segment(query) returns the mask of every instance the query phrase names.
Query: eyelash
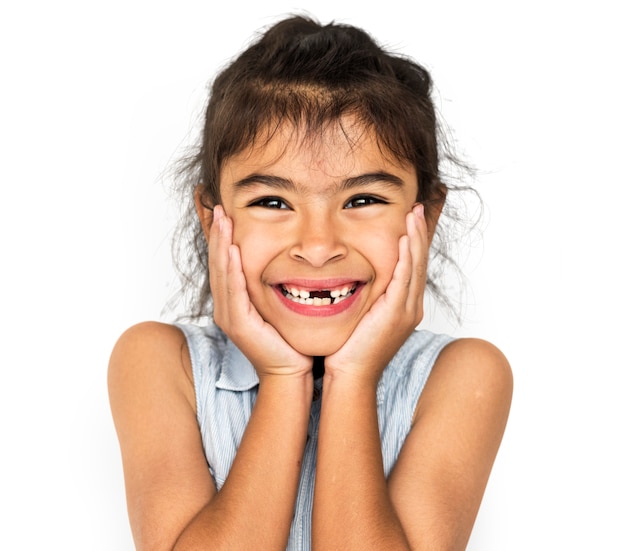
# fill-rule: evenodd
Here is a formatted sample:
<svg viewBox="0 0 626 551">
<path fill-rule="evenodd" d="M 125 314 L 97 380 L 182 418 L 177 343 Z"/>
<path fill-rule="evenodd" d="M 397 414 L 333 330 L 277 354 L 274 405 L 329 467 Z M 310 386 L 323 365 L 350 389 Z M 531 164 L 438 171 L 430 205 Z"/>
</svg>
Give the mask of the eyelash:
<svg viewBox="0 0 626 551">
<path fill-rule="evenodd" d="M 343 207 L 347 209 L 360 208 L 377 204 L 388 204 L 388 201 L 371 195 L 359 195 L 350 199 Z M 263 197 L 252 202 L 249 206 L 254 207 L 258 207 L 281 210 L 291 208 L 284 200 L 278 197 L 268 196 L 270 197 Z"/>
<path fill-rule="evenodd" d="M 271 209 L 288 209 L 290 208 L 285 201 L 278 197 L 263 197 L 252 202 L 249 206 L 256 206 Z"/>
<path fill-rule="evenodd" d="M 359 195 L 350 199 L 343 208 L 360 208 L 376 204 L 388 204 L 388 202 L 378 197 L 370 195 Z M 358 205 L 354 203 L 359 203 Z"/>
</svg>

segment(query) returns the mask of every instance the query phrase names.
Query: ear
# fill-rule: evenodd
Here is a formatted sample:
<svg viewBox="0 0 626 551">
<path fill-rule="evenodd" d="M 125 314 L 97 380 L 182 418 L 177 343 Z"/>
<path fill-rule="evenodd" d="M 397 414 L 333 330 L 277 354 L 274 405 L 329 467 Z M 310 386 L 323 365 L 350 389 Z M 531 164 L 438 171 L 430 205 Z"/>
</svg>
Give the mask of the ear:
<svg viewBox="0 0 626 551">
<path fill-rule="evenodd" d="M 198 184 L 194 190 L 194 200 L 197 214 L 207 242 L 209 242 L 209 237 L 210 229 L 213 219 L 213 205 L 209 202 L 204 193 L 204 187 L 202 184 Z"/>
</svg>

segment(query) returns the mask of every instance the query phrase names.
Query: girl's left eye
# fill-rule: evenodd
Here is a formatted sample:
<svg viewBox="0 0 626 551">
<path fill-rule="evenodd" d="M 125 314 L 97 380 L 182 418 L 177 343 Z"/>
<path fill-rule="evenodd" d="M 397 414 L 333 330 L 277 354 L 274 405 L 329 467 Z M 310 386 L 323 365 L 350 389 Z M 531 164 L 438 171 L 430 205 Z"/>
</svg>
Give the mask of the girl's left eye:
<svg viewBox="0 0 626 551">
<path fill-rule="evenodd" d="M 346 204 L 344 208 L 356 208 L 363 207 L 375 204 L 387 204 L 387 201 L 377 197 L 368 195 L 362 195 L 351 198 Z"/>
</svg>

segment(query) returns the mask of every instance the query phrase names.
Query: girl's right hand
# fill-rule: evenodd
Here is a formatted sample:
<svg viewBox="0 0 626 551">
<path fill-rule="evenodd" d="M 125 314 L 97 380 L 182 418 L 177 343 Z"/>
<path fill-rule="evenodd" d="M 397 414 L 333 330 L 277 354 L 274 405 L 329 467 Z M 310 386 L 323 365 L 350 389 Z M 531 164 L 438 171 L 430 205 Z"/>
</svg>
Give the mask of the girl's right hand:
<svg viewBox="0 0 626 551">
<path fill-rule="evenodd" d="M 214 209 L 209 239 L 209 269 L 211 290 L 213 298 L 215 322 L 250 361 L 255 368 L 260 379 L 267 375 L 296 375 L 309 374 L 312 368 L 313 359 L 294 350 L 280 335 L 275 328 L 264 321 L 250 300 L 243 271 L 239 248 L 233 242 L 233 222 L 225 213 L 221 205 L 217 205 Z"/>
</svg>

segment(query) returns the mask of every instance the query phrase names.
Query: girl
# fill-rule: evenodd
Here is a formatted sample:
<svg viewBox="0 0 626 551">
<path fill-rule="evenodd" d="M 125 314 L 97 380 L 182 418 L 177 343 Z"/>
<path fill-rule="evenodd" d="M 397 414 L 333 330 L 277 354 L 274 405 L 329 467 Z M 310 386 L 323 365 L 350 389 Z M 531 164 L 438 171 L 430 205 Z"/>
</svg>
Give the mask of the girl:
<svg viewBox="0 0 626 551">
<path fill-rule="evenodd" d="M 502 353 L 486 341 L 437 335 L 421 329 L 429 252 L 448 190 L 439 173 L 440 148 L 429 74 L 415 62 L 382 50 L 367 34 L 356 28 L 293 17 L 274 25 L 222 72 L 213 83 L 200 148 L 188 167 L 190 186 L 185 190 L 197 213 L 189 234 L 199 255 L 186 280 L 199 279 L 192 316 L 209 316 L 207 325 L 143 323 L 126 330 L 112 350 L 109 372 L 110 401 L 121 447 L 130 521 L 138 550 L 238 549 L 457 550 L 466 546 L 506 424 L 512 391 L 511 369 Z"/>
</svg>

